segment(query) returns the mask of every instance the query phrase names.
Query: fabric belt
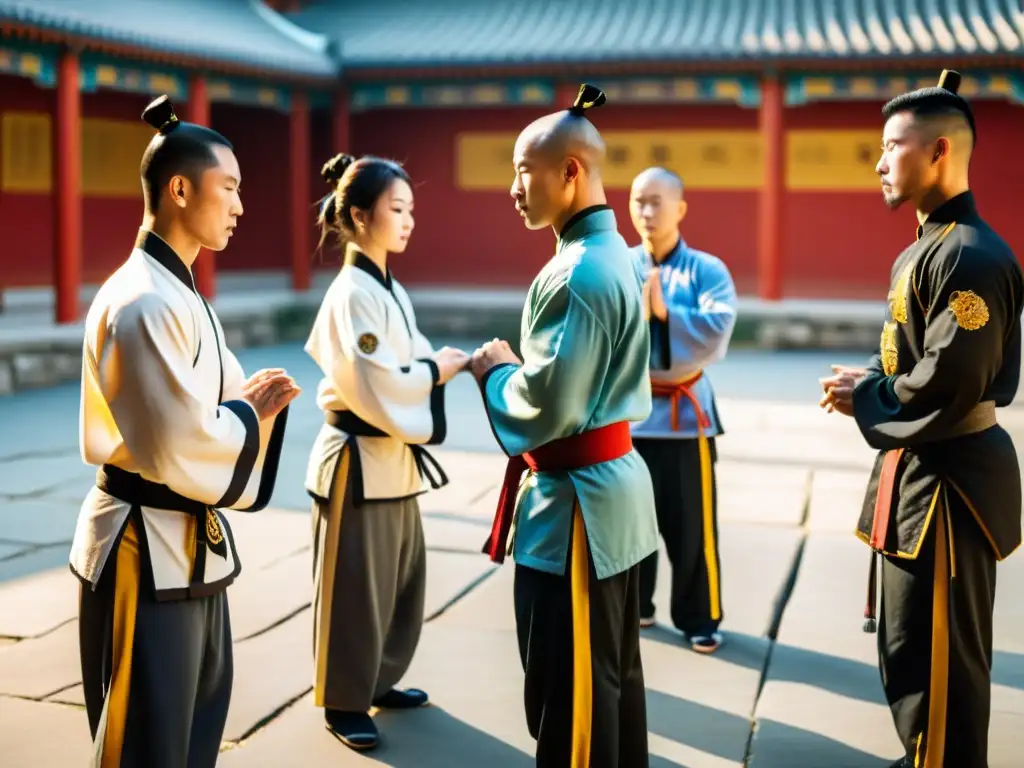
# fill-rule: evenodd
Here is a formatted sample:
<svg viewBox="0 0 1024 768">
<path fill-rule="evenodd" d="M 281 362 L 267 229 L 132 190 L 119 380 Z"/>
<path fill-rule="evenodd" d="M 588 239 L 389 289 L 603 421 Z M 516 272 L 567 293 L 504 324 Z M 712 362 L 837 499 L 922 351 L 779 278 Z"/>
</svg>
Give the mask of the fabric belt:
<svg viewBox="0 0 1024 768">
<path fill-rule="evenodd" d="M 490 535 L 482 550 L 495 563 L 502 563 L 505 558 L 508 537 L 515 511 L 515 498 L 521 476 L 528 469 L 535 472 L 550 472 L 569 471 L 616 459 L 629 454 L 633 448 L 629 422 L 621 421 L 578 434 L 552 441 L 520 456 L 509 457 Z"/>
<path fill-rule="evenodd" d="M 140 475 L 109 464 L 104 464 L 97 470 L 96 485 L 100 490 L 133 506 L 176 511 L 193 516 L 197 521 L 195 528 L 198 541 L 204 542 L 214 552 L 223 557 L 227 557 L 226 539 L 219 518 L 210 505 L 182 496 L 165 485 L 146 480 Z"/>
<path fill-rule="evenodd" d="M 876 610 L 877 592 L 877 556 L 884 550 L 892 514 L 892 506 L 900 464 L 906 450 L 902 448 L 885 451 L 880 472 L 869 543 L 872 553 L 864 615 L 864 632 L 874 633 L 877 628 Z M 975 406 L 967 415 L 950 430 L 948 437 L 953 438 L 981 432 L 997 424 L 995 401 L 984 401 Z"/>
<path fill-rule="evenodd" d="M 679 422 L 679 404 L 683 397 L 688 398 L 693 406 L 697 421 L 699 431 L 703 434 L 703 430 L 711 426 L 709 418 L 702 408 L 691 388 L 703 375 L 702 370 L 681 381 L 675 382 L 651 379 L 652 396 L 669 398 L 671 410 L 671 426 L 673 431 L 677 431 L 680 427 Z"/>
<path fill-rule="evenodd" d="M 106 464 L 97 469 L 96 486 L 101 490 L 129 504 L 183 512 L 201 518 L 207 511 L 208 505 L 185 497 L 172 490 L 167 486 L 147 480 L 137 473 L 133 473 L 113 465 Z"/>
<path fill-rule="evenodd" d="M 391 437 L 388 433 L 370 424 L 350 410 L 327 410 L 325 414 L 325 420 L 327 424 L 349 435 L 360 437 Z M 420 476 L 428 481 L 434 491 L 448 484 L 449 479 L 441 466 L 433 456 L 422 446 L 417 444 L 407 444 L 412 453 Z"/>
</svg>

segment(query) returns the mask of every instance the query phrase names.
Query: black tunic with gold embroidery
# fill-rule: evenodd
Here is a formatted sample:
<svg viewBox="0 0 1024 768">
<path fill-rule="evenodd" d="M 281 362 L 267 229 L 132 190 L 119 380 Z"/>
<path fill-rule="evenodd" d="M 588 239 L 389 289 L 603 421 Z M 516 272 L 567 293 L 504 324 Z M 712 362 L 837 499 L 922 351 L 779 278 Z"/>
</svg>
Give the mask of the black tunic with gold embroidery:
<svg viewBox="0 0 1024 768">
<path fill-rule="evenodd" d="M 917 557 L 932 520 L 941 485 L 948 494 L 957 494 L 971 512 L 1000 561 L 1021 543 L 1021 487 L 1017 456 L 1009 434 L 995 423 L 995 408 L 1008 405 L 1017 393 L 1021 359 L 1021 318 L 1024 282 L 1019 264 L 1009 247 L 979 216 L 971 192 L 963 192 L 935 210 L 918 230 L 918 239 L 899 256 L 892 270 L 889 306 L 878 353 L 853 395 L 854 417 L 868 444 L 880 451 L 868 488 L 857 533 L 867 542 L 877 521 L 875 508 L 885 452 L 901 449 L 882 552 L 911 560 Z"/>
</svg>

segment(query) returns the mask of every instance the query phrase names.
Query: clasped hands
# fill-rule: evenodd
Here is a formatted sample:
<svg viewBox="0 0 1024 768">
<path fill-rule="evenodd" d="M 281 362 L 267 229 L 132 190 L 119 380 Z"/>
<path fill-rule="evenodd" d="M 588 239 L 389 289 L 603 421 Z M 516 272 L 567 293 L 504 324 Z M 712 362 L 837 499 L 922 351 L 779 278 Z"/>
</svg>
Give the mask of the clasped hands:
<svg viewBox="0 0 1024 768">
<path fill-rule="evenodd" d="M 642 287 L 642 298 L 643 314 L 645 321 L 650 320 L 652 315 L 660 321 L 666 321 L 668 313 L 660 278 L 660 271 L 658 267 L 652 267 L 648 272 Z"/>
<path fill-rule="evenodd" d="M 519 360 L 506 342 L 496 338 L 479 348 L 471 355 L 462 350 L 446 346 L 436 352 L 433 359 L 438 368 L 440 385 L 446 383 L 457 374 L 465 370 L 470 370 L 478 382 L 490 368 L 505 363 L 521 364 Z"/>
<path fill-rule="evenodd" d="M 264 421 L 275 417 L 301 393 L 301 389 L 290 375 L 279 368 L 261 370 L 252 375 L 242 386 L 242 398 L 252 406 L 259 420 Z"/>
<path fill-rule="evenodd" d="M 818 405 L 829 413 L 836 412 L 849 416 L 853 415 L 852 393 L 855 387 L 866 374 L 866 370 L 862 368 L 851 368 L 839 365 L 832 365 L 833 376 L 818 379 L 824 393 Z"/>
</svg>

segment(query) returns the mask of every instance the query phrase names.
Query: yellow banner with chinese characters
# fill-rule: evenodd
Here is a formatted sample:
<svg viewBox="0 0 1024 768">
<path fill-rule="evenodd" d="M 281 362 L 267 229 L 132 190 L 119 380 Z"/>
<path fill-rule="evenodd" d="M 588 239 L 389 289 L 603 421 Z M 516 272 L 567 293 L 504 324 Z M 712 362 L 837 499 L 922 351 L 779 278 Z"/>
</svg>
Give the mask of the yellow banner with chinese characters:
<svg viewBox="0 0 1024 768">
<path fill-rule="evenodd" d="M 879 191 L 880 183 L 875 168 L 880 156 L 881 130 L 791 130 L 786 135 L 786 163 L 787 169 L 786 184 L 788 189 L 804 191 Z"/>
<path fill-rule="evenodd" d="M 761 135 L 758 131 L 746 129 L 689 131 L 610 131 L 602 133 L 608 147 L 604 175 L 606 187 L 612 189 L 628 188 L 637 174 L 653 165 L 665 166 L 679 174 L 688 189 L 709 190 L 756 191 L 762 186 L 764 176 Z M 786 184 L 789 189 L 829 191 L 878 191 L 878 180 L 873 170 L 877 161 L 880 130 L 792 130 L 786 136 Z M 456 184 L 465 190 L 504 190 L 510 188 L 514 178 L 512 159 L 516 133 L 468 132 L 456 136 Z"/>
<path fill-rule="evenodd" d="M 603 176 L 607 188 L 628 188 L 637 174 L 653 165 L 665 166 L 681 174 L 688 188 L 738 190 L 759 188 L 763 174 L 760 159 L 760 136 L 757 131 L 741 130 L 715 131 L 610 131 L 602 134 L 606 143 L 607 155 Z M 456 138 L 456 180 L 460 188 L 470 190 L 509 189 L 514 179 L 513 152 L 517 133 L 460 133 Z"/>
<path fill-rule="evenodd" d="M 153 135 L 153 130 L 144 124 L 131 121 L 85 118 L 82 122 L 82 192 L 86 197 L 141 197 L 140 164 L 142 154 Z M 53 169 L 52 120 L 47 113 L 4 112 L 0 118 L 0 133 L 2 137 L 2 153 L 0 171 L 0 189 L 8 193 L 48 194 L 51 190 Z"/>
</svg>

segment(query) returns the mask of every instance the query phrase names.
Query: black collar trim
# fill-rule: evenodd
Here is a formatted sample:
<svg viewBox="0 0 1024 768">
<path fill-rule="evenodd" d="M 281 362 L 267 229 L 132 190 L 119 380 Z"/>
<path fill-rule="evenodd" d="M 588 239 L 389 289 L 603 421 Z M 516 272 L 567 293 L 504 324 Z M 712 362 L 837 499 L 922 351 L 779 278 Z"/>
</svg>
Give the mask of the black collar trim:
<svg viewBox="0 0 1024 768">
<path fill-rule="evenodd" d="M 369 274 L 385 288 L 390 291 L 392 286 L 392 280 L 390 270 L 386 274 L 382 273 L 379 267 L 367 256 L 361 252 L 354 249 L 349 249 L 346 254 L 345 261 L 345 265 L 360 269 Z"/>
<path fill-rule="evenodd" d="M 133 247 L 142 250 L 163 266 L 192 291 L 196 291 L 191 273 L 180 257 L 168 243 L 153 232 L 141 229 Z"/>
</svg>

